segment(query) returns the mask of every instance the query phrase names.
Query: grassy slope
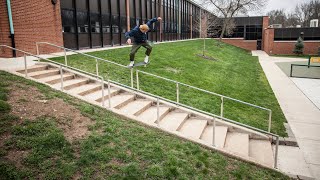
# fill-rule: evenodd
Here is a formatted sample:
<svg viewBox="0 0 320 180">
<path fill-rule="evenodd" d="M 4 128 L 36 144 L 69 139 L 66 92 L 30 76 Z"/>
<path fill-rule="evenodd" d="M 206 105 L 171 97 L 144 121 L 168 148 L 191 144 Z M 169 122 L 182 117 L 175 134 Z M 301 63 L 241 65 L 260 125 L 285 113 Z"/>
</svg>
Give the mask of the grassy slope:
<svg viewBox="0 0 320 180">
<path fill-rule="evenodd" d="M 4 108 L 0 115 L 0 138 L 8 133 L 12 135 L 5 142 L 0 154 L 0 179 L 31 179 L 35 178 L 50 179 L 69 179 L 75 176 L 81 176 L 85 179 L 97 178 L 102 179 L 143 179 L 147 178 L 154 179 L 206 179 L 210 178 L 219 179 L 287 179 L 289 178 L 277 172 L 265 169 L 224 156 L 216 152 L 212 152 L 193 143 L 182 140 L 157 130 L 144 127 L 133 121 L 123 119 L 116 115 L 100 108 L 81 101 L 43 85 L 0 71 L 0 87 L 5 87 L 11 84 L 19 84 L 24 87 L 35 86 L 48 98 L 60 98 L 79 109 L 81 113 L 95 121 L 95 125 L 91 127 L 91 135 L 85 139 L 70 143 L 64 138 L 63 133 L 57 126 L 55 120 L 49 117 L 44 117 L 32 122 L 25 120 L 22 124 L 14 125 L 13 121 L 18 121 L 19 117 L 12 116 L 8 108 Z M 29 152 L 18 167 L 4 158 L 10 150 Z M 7 94 L 8 88 L 0 88 L 0 93 Z"/>
<path fill-rule="evenodd" d="M 252 57 L 250 52 L 244 50 L 227 44 L 222 44 L 222 48 L 217 47 L 214 40 L 207 40 L 207 54 L 219 60 L 213 61 L 203 59 L 197 56 L 201 51 L 202 40 L 184 42 L 170 43 L 155 45 L 151 58 L 151 63 L 147 68 L 139 67 L 138 69 L 188 84 L 211 91 L 235 98 L 264 107 L 272 109 L 273 113 L 272 132 L 286 137 L 285 129 L 283 125 L 285 118 L 260 65 L 257 57 Z M 224 104 L 224 113 L 225 117 L 245 123 L 262 129 L 267 130 L 268 120 L 268 113 L 264 111 L 253 108 L 226 100 Z M 180 102 L 216 114 L 220 114 L 220 98 L 183 87 L 180 87 Z M 140 76 L 141 89 L 155 94 L 163 96 L 172 100 L 176 100 L 176 88 L 175 84 L 163 81 L 143 75 Z M 129 85 L 130 75 L 129 70 L 127 69 L 104 63 L 100 63 L 100 74 L 122 83 Z M 128 65 L 128 60 L 129 48 L 118 49 L 89 53 L 89 54 L 117 62 L 121 64 Z M 79 55 L 68 56 L 69 65 L 95 73 L 95 60 Z M 144 50 L 142 47 L 136 57 L 136 61 L 142 61 L 144 57 Z M 58 61 L 63 62 L 65 58 L 53 58 Z"/>
</svg>

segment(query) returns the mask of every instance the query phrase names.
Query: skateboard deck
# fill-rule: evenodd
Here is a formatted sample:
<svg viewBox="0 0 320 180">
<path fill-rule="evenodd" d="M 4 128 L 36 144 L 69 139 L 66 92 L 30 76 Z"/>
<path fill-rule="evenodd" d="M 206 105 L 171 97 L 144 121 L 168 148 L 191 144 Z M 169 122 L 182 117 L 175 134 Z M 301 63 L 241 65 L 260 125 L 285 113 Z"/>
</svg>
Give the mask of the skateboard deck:
<svg viewBox="0 0 320 180">
<path fill-rule="evenodd" d="M 132 66 L 134 67 L 128 67 L 131 68 L 141 66 L 145 66 L 150 63 L 140 62 L 138 63 L 136 63 Z"/>
</svg>

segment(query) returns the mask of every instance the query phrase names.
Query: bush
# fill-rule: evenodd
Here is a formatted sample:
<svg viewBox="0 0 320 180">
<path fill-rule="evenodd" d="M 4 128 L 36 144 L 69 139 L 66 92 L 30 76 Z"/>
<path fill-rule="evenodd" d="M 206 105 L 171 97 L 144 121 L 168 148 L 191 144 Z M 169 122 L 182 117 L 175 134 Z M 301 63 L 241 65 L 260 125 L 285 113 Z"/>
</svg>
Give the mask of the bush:
<svg viewBox="0 0 320 180">
<path fill-rule="evenodd" d="M 293 51 L 293 53 L 297 54 L 298 55 L 304 54 L 303 53 L 304 46 L 303 39 L 300 37 L 299 37 L 295 45 L 295 47 Z"/>
<path fill-rule="evenodd" d="M 6 102 L 2 100 L 0 100 L 0 112 L 3 113 L 9 112 L 11 109 L 10 105 Z"/>
</svg>

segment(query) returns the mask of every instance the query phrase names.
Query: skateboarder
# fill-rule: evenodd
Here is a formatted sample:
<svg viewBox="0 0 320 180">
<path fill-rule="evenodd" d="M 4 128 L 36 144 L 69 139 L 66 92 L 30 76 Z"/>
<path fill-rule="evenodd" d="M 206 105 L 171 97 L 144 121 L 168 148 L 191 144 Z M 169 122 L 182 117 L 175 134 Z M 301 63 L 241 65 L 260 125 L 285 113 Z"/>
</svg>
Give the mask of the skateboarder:
<svg viewBox="0 0 320 180">
<path fill-rule="evenodd" d="M 147 33 L 151 27 L 151 25 L 155 22 L 162 20 L 161 16 L 157 18 L 154 18 L 149 20 L 146 24 L 143 24 L 139 26 L 137 26 L 133 29 L 130 31 L 125 33 L 125 36 L 129 45 L 131 44 L 131 37 L 134 37 L 134 41 L 130 54 L 130 62 L 129 67 L 133 67 L 134 65 L 134 61 L 135 55 L 139 48 L 142 46 L 147 49 L 145 53 L 146 55 L 146 56 L 143 62 L 147 64 L 149 61 L 149 57 L 152 50 L 152 47 L 147 40 Z"/>
</svg>

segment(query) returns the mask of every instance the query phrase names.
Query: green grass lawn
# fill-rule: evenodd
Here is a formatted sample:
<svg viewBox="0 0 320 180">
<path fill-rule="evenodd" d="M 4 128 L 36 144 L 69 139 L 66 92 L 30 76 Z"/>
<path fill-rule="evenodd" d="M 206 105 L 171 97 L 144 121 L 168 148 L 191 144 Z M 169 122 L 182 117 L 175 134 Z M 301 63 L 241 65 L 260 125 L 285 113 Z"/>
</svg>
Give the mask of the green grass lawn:
<svg viewBox="0 0 320 180">
<path fill-rule="evenodd" d="M 0 71 L 0 93 L 2 94 L 0 102 L 0 143 L 0 164 L 0 179 L 70 179 L 74 178 L 91 179 L 290 179 L 286 176 L 275 171 L 258 167 L 223 155 L 219 153 L 211 151 L 191 142 L 186 141 L 158 130 L 142 126 L 134 121 L 124 119 L 106 110 L 81 101 L 68 95 L 54 90 L 47 86 Z M 66 140 L 63 131 L 59 128 L 58 123 L 66 123 L 64 119 L 55 119 L 51 117 L 39 117 L 32 121 L 12 115 L 10 110 L 11 108 L 7 101 L 9 90 L 12 85 L 18 85 L 26 89 L 36 87 L 44 96 L 45 100 L 61 99 L 68 104 L 80 110 L 81 114 L 93 120 L 94 124 L 89 127 L 91 133 L 87 137 L 70 142 Z M 13 151 L 26 153 L 17 165 L 6 158 L 8 154 Z"/>
<path fill-rule="evenodd" d="M 183 42 L 169 43 L 155 45 L 151 57 L 151 63 L 146 67 L 140 67 L 137 69 L 175 80 L 201 88 L 228 96 L 257 105 L 271 109 L 273 113 L 272 124 L 272 132 L 276 133 L 282 136 L 287 136 L 283 124 L 286 121 L 272 90 L 260 65 L 257 57 L 252 57 L 250 52 L 230 45 L 224 44 L 219 47 L 215 46 L 216 40 L 207 40 L 207 55 L 217 59 L 217 61 L 207 60 L 196 55 L 202 53 L 203 40 L 195 40 Z M 224 103 L 224 117 L 235 120 L 267 131 L 268 123 L 268 112 L 254 108 L 227 100 Z M 210 95 L 188 88 L 182 86 L 180 89 L 180 102 L 208 112 L 220 115 L 220 97 Z M 176 84 L 145 75 L 140 74 L 140 89 L 172 100 L 176 100 Z M 105 63 L 100 63 L 99 70 L 104 77 L 130 86 L 130 73 L 129 69 Z M 122 48 L 117 49 L 87 53 L 99 57 L 125 65 L 129 64 L 129 56 L 130 48 Z M 82 55 L 72 55 L 67 57 L 69 65 L 84 70 L 95 73 L 95 60 Z M 136 56 L 136 62 L 143 61 L 145 49 L 141 48 Z M 52 58 L 60 63 L 64 62 L 64 57 Z"/>
</svg>

